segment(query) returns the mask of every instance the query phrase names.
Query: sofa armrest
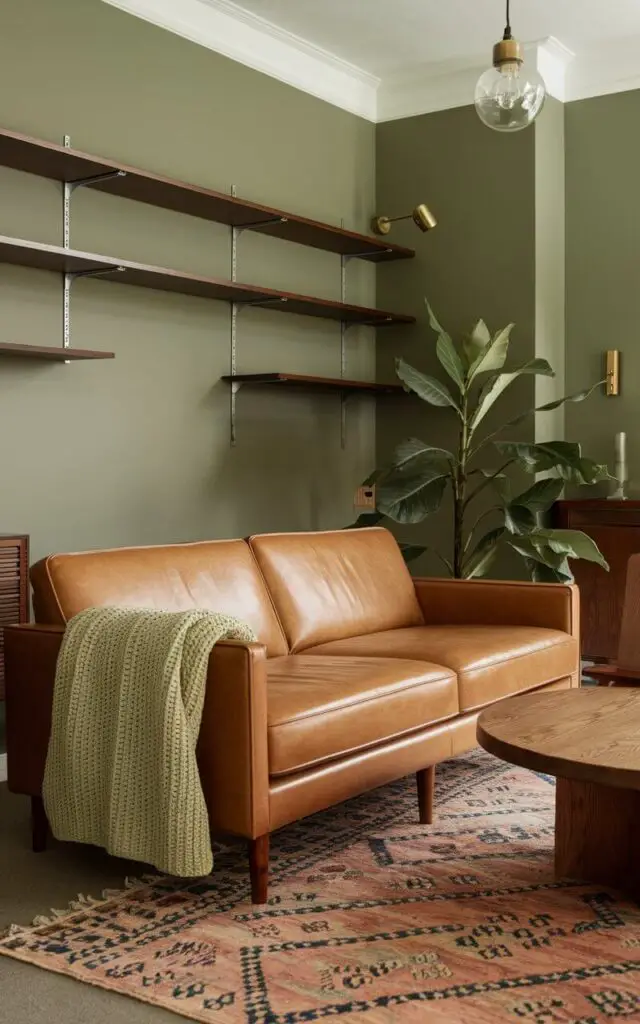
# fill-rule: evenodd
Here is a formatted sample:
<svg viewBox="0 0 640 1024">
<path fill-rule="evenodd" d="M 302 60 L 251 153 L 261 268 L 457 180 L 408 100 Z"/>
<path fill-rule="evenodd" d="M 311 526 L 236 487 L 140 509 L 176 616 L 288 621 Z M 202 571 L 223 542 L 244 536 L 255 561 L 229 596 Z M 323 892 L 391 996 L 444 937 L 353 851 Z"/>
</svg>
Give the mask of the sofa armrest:
<svg viewBox="0 0 640 1024">
<path fill-rule="evenodd" d="M 56 665 L 65 627 L 33 624 L 4 627 L 6 711 L 6 730 L 8 765 L 8 784 L 12 792 L 38 796 L 41 792 L 51 726 L 51 718 Z"/>
<path fill-rule="evenodd" d="M 269 832 L 269 781 L 267 735 L 266 647 L 257 643 L 247 644 L 235 641 L 222 641 L 213 648 L 209 662 L 206 694 L 197 751 L 200 776 L 212 830 L 231 832 L 251 839 Z"/>
<path fill-rule="evenodd" d="M 213 827 L 249 836 L 260 835 L 268 831 L 268 792 L 266 650 L 262 645 L 222 641 L 214 647 L 209 660 L 207 686 L 198 746 L 198 760 L 204 793 Z M 65 626 L 31 624 L 5 627 L 6 705 L 9 789 L 13 792 L 36 796 L 41 794 L 50 732 L 56 666 Z"/>
<path fill-rule="evenodd" d="M 536 583 L 515 581 L 434 579 L 418 578 L 414 580 L 419 603 L 427 624 L 525 625 L 543 627 L 565 632 L 579 639 L 579 592 L 577 586 L 572 584 Z"/>
</svg>

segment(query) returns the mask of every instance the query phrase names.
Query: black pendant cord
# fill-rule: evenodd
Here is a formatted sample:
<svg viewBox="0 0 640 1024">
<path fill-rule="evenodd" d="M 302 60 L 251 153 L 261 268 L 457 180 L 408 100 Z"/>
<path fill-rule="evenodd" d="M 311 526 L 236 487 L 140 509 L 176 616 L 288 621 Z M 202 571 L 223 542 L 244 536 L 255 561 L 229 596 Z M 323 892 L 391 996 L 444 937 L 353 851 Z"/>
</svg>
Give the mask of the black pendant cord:
<svg viewBox="0 0 640 1024">
<path fill-rule="evenodd" d="M 510 21 L 510 0 L 506 0 L 506 25 L 503 40 L 512 40 L 512 33 Z"/>
</svg>

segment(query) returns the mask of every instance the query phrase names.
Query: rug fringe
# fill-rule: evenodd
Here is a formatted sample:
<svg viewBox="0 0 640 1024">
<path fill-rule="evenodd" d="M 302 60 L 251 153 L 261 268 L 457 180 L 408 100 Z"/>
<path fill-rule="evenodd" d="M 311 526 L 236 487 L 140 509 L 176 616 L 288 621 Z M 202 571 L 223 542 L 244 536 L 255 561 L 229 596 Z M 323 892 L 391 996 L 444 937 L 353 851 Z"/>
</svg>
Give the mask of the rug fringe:
<svg viewBox="0 0 640 1024">
<path fill-rule="evenodd" d="M 64 919 L 84 910 L 92 909 L 110 900 L 129 896 L 133 890 L 145 888 L 149 885 L 162 881 L 166 876 L 158 874 L 143 874 L 140 878 L 133 876 L 127 876 L 124 881 L 124 888 L 104 888 L 99 899 L 87 894 L 79 894 L 71 900 L 65 909 L 51 908 L 48 914 L 40 914 L 35 917 L 30 925 L 18 925 L 14 923 L 0 929 L 0 940 L 4 940 L 33 929 L 54 926 Z"/>
</svg>

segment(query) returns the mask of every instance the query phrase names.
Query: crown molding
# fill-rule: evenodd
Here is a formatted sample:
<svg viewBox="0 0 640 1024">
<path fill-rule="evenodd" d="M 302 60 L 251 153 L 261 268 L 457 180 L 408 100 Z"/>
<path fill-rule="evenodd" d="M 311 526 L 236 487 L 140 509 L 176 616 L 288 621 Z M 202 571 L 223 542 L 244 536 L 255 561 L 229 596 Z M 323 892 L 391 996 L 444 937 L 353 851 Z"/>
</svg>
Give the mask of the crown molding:
<svg viewBox="0 0 640 1024">
<path fill-rule="evenodd" d="M 567 101 L 571 101 L 633 90 L 640 88 L 640 37 L 630 37 L 583 53 L 568 70 L 566 87 Z"/>
<path fill-rule="evenodd" d="M 298 37 L 240 9 L 227 0 L 109 0 L 103 0 L 108 4 L 217 52 L 227 57 L 373 122 L 376 119 L 379 79 L 306 42 Z"/>
<path fill-rule="evenodd" d="M 544 79 L 548 94 L 562 102 L 567 102 L 567 80 L 569 68 L 576 59 L 575 53 L 568 48 L 555 37 L 551 36 L 533 43 L 525 45 L 525 53 L 530 52 L 538 71 Z"/>
<path fill-rule="evenodd" d="M 231 0 L 102 0 L 111 5 L 372 122 L 385 122 L 472 104 L 477 78 L 489 65 L 490 53 L 415 67 L 381 79 L 240 8 Z M 549 94 L 562 102 L 566 102 L 640 88 L 640 37 L 605 44 L 576 56 L 553 36 L 525 44 L 526 59 L 533 61 L 546 82 Z"/>
</svg>

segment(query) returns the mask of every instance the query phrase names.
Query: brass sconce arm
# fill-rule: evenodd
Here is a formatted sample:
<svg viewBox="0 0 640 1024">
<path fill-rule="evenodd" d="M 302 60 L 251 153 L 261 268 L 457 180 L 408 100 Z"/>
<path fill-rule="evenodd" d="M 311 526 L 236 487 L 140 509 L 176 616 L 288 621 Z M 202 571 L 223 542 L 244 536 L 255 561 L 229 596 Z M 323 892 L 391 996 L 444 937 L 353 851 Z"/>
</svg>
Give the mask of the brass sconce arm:
<svg viewBox="0 0 640 1024">
<path fill-rule="evenodd" d="M 374 233 L 380 235 L 386 235 L 390 232 L 392 223 L 404 220 L 412 219 L 418 228 L 425 233 L 437 226 L 437 219 L 425 204 L 420 204 L 409 214 L 397 217 L 391 218 L 384 216 L 378 216 L 374 217 L 371 223 L 371 227 Z"/>
</svg>

